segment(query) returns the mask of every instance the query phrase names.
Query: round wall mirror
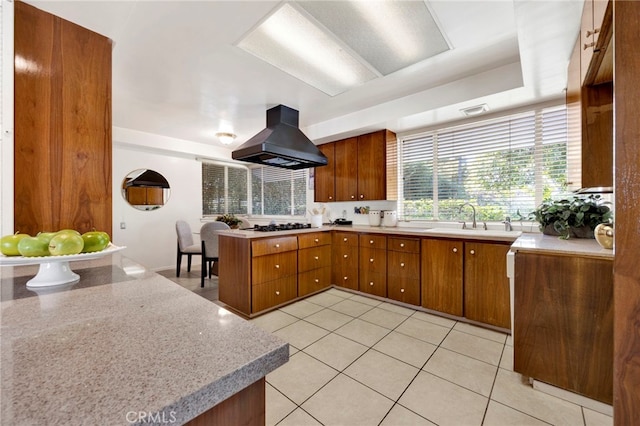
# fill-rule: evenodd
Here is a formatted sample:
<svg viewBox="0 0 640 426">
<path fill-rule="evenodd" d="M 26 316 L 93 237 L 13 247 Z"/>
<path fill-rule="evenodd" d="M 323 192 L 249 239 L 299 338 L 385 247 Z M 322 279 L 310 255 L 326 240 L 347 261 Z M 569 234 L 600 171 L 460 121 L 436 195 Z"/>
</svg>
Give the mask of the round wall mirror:
<svg viewBox="0 0 640 426">
<path fill-rule="evenodd" d="M 159 173 L 153 170 L 145 169 L 137 169 L 125 176 L 122 185 L 122 194 L 124 199 L 134 208 L 145 211 L 157 210 L 168 202 L 170 194 L 170 187 L 168 181 Z"/>
</svg>

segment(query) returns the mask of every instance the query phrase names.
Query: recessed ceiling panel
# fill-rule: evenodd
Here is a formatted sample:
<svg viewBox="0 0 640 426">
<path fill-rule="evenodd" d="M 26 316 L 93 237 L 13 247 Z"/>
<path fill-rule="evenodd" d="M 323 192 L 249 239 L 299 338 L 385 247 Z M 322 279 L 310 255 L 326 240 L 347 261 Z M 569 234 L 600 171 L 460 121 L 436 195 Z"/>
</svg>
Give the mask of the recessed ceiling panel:
<svg viewBox="0 0 640 426">
<path fill-rule="evenodd" d="M 424 1 L 388 1 L 304 1 L 296 3 L 311 15 L 384 76 L 448 50 L 449 46 Z"/>
</svg>

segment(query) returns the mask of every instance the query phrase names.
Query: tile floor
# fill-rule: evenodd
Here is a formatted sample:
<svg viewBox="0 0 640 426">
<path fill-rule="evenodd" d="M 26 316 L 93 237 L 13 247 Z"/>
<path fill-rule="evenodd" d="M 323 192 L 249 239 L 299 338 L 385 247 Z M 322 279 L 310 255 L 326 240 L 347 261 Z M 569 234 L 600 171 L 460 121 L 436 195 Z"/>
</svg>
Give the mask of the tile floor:
<svg viewBox="0 0 640 426">
<path fill-rule="evenodd" d="M 336 289 L 331 289 L 251 320 L 256 325 L 290 342 L 290 361 L 267 377 L 266 402 L 267 425 L 549 425 L 612 425 L 612 418 L 595 410 L 534 390 L 519 374 L 512 372 L 512 341 L 507 335 Z M 200 289 L 199 271 L 191 271 L 176 279 L 174 270 L 160 273 L 214 302 L 217 298 L 217 280 L 206 281 L 204 290 Z"/>
</svg>

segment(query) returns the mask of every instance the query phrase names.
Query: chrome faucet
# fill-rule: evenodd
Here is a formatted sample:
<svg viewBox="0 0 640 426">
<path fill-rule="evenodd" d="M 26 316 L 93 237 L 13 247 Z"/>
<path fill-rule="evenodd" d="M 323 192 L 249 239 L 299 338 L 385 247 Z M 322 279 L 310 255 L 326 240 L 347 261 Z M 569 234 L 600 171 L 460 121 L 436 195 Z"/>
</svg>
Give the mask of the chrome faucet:
<svg viewBox="0 0 640 426">
<path fill-rule="evenodd" d="M 472 208 L 473 212 L 473 217 L 472 228 L 475 229 L 477 228 L 476 217 L 476 211 L 475 207 L 471 204 L 467 202 L 467 203 L 462 204 L 459 209 L 459 213 L 461 213 L 463 208 L 468 205 L 469 206 Z"/>
<path fill-rule="evenodd" d="M 506 216 L 505 218 L 505 222 L 504 220 L 503 223 L 505 227 L 505 231 L 512 231 L 513 229 L 511 222 L 511 220 L 509 216 Z"/>
</svg>

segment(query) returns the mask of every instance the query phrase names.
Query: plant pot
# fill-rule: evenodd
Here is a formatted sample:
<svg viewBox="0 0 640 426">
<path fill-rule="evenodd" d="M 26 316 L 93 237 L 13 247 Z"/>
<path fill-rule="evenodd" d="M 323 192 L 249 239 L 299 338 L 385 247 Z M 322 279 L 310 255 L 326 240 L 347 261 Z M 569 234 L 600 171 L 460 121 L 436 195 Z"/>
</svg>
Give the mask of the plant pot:
<svg viewBox="0 0 640 426">
<path fill-rule="evenodd" d="M 588 226 L 583 226 L 578 228 L 571 227 L 569 231 L 569 238 L 594 238 L 594 233 L 592 229 Z M 557 232 L 552 224 L 548 224 L 543 228 L 542 233 L 545 235 L 556 236 L 560 236 L 561 234 Z"/>
</svg>

